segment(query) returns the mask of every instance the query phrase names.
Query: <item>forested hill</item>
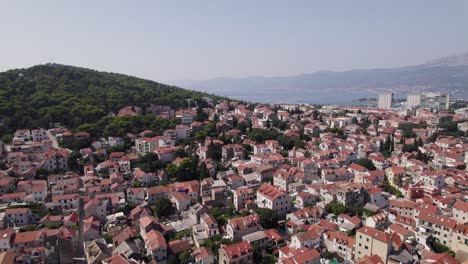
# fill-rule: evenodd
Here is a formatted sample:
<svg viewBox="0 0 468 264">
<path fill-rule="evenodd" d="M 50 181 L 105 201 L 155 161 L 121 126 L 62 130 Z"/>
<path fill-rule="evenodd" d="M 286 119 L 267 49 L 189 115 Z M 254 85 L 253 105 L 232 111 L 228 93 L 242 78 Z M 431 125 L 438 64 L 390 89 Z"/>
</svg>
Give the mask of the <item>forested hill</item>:
<svg viewBox="0 0 468 264">
<path fill-rule="evenodd" d="M 0 73 L 0 133 L 10 133 L 16 128 L 48 127 L 49 122 L 62 124 L 72 128 L 84 123 L 94 123 L 110 112 L 116 112 L 124 106 L 134 105 L 143 107 L 151 103 L 167 105 L 176 108 L 185 107 L 187 103 L 185 99 L 191 98 L 197 100 L 208 94 L 188 90 L 155 82 L 121 74 L 101 72 L 83 68 L 54 64 L 34 66 L 26 69 L 16 69 Z"/>
</svg>

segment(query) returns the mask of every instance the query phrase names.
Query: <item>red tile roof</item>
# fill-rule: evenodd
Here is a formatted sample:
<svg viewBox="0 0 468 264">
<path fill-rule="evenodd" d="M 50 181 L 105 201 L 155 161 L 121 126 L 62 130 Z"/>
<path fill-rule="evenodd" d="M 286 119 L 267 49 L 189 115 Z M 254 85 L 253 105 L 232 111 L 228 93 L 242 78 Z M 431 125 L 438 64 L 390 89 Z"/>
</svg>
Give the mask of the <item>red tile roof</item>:
<svg viewBox="0 0 468 264">
<path fill-rule="evenodd" d="M 277 188 L 269 184 L 263 184 L 258 190 L 257 192 L 261 194 L 267 198 L 271 200 L 275 200 L 276 199 L 281 195 L 286 193 L 285 191 L 277 189 Z"/>
<path fill-rule="evenodd" d="M 248 241 L 243 241 L 238 243 L 230 245 L 222 245 L 222 249 L 224 250 L 226 257 L 230 260 L 232 260 L 244 255 L 251 254 L 253 254 L 253 249 L 251 245 L 250 245 Z"/>
<path fill-rule="evenodd" d="M 388 243 L 389 242 L 391 237 L 390 234 L 388 234 L 384 232 L 374 228 L 366 226 L 364 226 L 357 230 L 357 233 L 361 233 L 366 235 L 383 242 L 386 243 Z"/>
</svg>

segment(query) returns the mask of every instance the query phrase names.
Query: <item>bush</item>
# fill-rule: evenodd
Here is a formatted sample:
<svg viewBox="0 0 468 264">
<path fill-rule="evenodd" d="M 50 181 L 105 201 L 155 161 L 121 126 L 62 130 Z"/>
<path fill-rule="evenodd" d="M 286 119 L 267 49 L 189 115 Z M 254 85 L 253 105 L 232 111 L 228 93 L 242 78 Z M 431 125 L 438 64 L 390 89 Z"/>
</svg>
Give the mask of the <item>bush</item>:
<svg viewBox="0 0 468 264">
<path fill-rule="evenodd" d="M 172 214 L 175 210 L 175 209 L 170 199 L 166 198 L 163 197 L 156 200 L 153 207 L 153 210 L 155 214 L 158 218 L 165 217 L 166 217 Z"/>
</svg>

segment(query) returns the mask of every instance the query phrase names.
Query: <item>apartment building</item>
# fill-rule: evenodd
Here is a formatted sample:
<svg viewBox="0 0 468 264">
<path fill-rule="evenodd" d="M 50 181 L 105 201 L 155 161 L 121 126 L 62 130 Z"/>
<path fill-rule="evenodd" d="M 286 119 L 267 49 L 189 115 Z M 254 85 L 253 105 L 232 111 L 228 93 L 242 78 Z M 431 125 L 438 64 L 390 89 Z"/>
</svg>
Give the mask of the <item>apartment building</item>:
<svg viewBox="0 0 468 264">
<path fill-rule="evenodd" d="M 392 244 L 391 235 L 377 229 L 370 227 L 365 226 L 357 230 L 356 235 L 356 239 L 354 260 L 357 261 L 362 258 L 366 256 L 374 255 L 378 255 L 387 264 L 387 255 L 391 252 L 392 248 Z"/>
<path fill-rule="evenodd" d="M 279 189 L 269 184 L 264 184 L 257 190 L 257 203 L 258 207 L 263 208 L 267 208 L 276 211 L 280 215 L 284 215 L 290 212 L 291 208 L 291 198 L 288 192 Z"/>
</svg>

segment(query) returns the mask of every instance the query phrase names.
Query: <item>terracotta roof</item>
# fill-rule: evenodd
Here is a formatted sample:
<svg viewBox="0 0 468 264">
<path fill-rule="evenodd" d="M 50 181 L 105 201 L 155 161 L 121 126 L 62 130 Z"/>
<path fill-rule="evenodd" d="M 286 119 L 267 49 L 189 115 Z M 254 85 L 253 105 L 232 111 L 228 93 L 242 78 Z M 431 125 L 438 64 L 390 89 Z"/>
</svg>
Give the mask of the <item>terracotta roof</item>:
<svg viewBox="0 0 468 264">
<path fill-rule="evenodd" d="M 422 261 L 422 264 L 459 264 L 460 262 L 448 254 L 446 253 L 434 253 Z"/>
<path fill-rule="evenodd" d="M 257 192 L 261 194 L 267 198 L 271 200 L 273 200 L 277 199 L 280 195 L 284 194 L 288 194 L 284 191 L 280 190 L 273 186 L 269 184 L 263 184 L 258 190 Z"/>
<path fill-rule="evenodd" d="M 455 208 L 462 211 L 467 212 L 468 212 L 468 202 L 463 201 L 461 200 L 457 200 L 453 206 L 453 208 Z"/>
<path fill-rule="evenodd" d="M 102 263 L 109 264 L 139 264 L 136 261 L 127 259 L 123 254 L 118 254 L 120 255 L 115 255 L 108 258 L 102 260 Z"/>
<path fill-rule="evenodd" d="M 286 264 L 301 264 L 313 262 L 311 261 L 315 259 L 320 259 L 320 253 L 314 248 L 315 249 L 310 249 L 294 255 L 294 256 L 288 259 L 283 260 L 283 263 Z"/>
<path fill-rule="evenodd" d="M 255 214 L 253 214 L 243 217 L 236 218 L 228 220 L 228 224 L 233 226 L 235 228 L 240 230 L 248 228 L 254 226 L 260 226 L 260 219 L 258 215 L 254 213 Z"/>
<path fill-rule="evenodd" d="M 151 249 L 151 250 L 155 250 L 162 247 L 163 248 L 167 248 L 167 244 L 165 239 L 163 235 L 159 232 L 155 230 L 150 230 L 146 235 L 145 241 Z"/>
<path fill-rule="evenodd" d="M 374 228 L 366 226 L 364 226 L 357 230 L 357 233 L 361 233 L 366 235 L 383 242 L 387 244 L 390 240 L 390 235 L 384 232 Z"/>
<path fill-rule="evenodd" d="M 204 259 L 205 258 L 209 256 L 213 256 L 214 255 L 211 249 L 206 247 L 201 247 L 201 248 L 194 250 L 193 255 L 196 260 Z"/>
<path fill-rule="evenodd" d="M 357 261 L 357 264 L 385 264 L 385 262 L 377 255 L 372 255 L 370 256 L 366 256 Z"/>
<path fill-rule="evenodd" d="M 30 231 L 18 233 L 15 236 L 14 240 L 14 244 L 32 243 L 38 241 L 42 241 L 41 234 L 42 236 L 42 231 L 38 230 L 40 231 Z"/>
<path fill-rule="evenodd" d="M 420 211 L 419 216 L 418 214 L 418 219 L 421 220 L 432 223 L 442 226 L 454 229 L 457 223 L 455 220 L 441 215 L 433 214 L 424 211 Z"/>
<path fill-rule="evenodd" d="M 173 240 L 175 241 L 171 241 L 168 243 L 169 248 L 173 254 L 177 254 L 187 251 L 191 248 L 190 241 L 188 240 Z"/>
<path fill-rule="evenodd" d="M 366 168 L 360 165 L 353 163 L 347 167 L 352 170 L 358 171 L 361 172 L 366 172 L 367 170 Z"/>
<path fill-rule="evenodd" d="M 253 254 L 253 249 L 251 245 L 250 245 L 248 241 L 243 241 L 238 243 L 230 245 L 222 245 L 222 249 L 224 250 L 226 257 L 230 260 L 231 260 L 235 259 L 243 255 L 249 254 Z"/>
</svg>

